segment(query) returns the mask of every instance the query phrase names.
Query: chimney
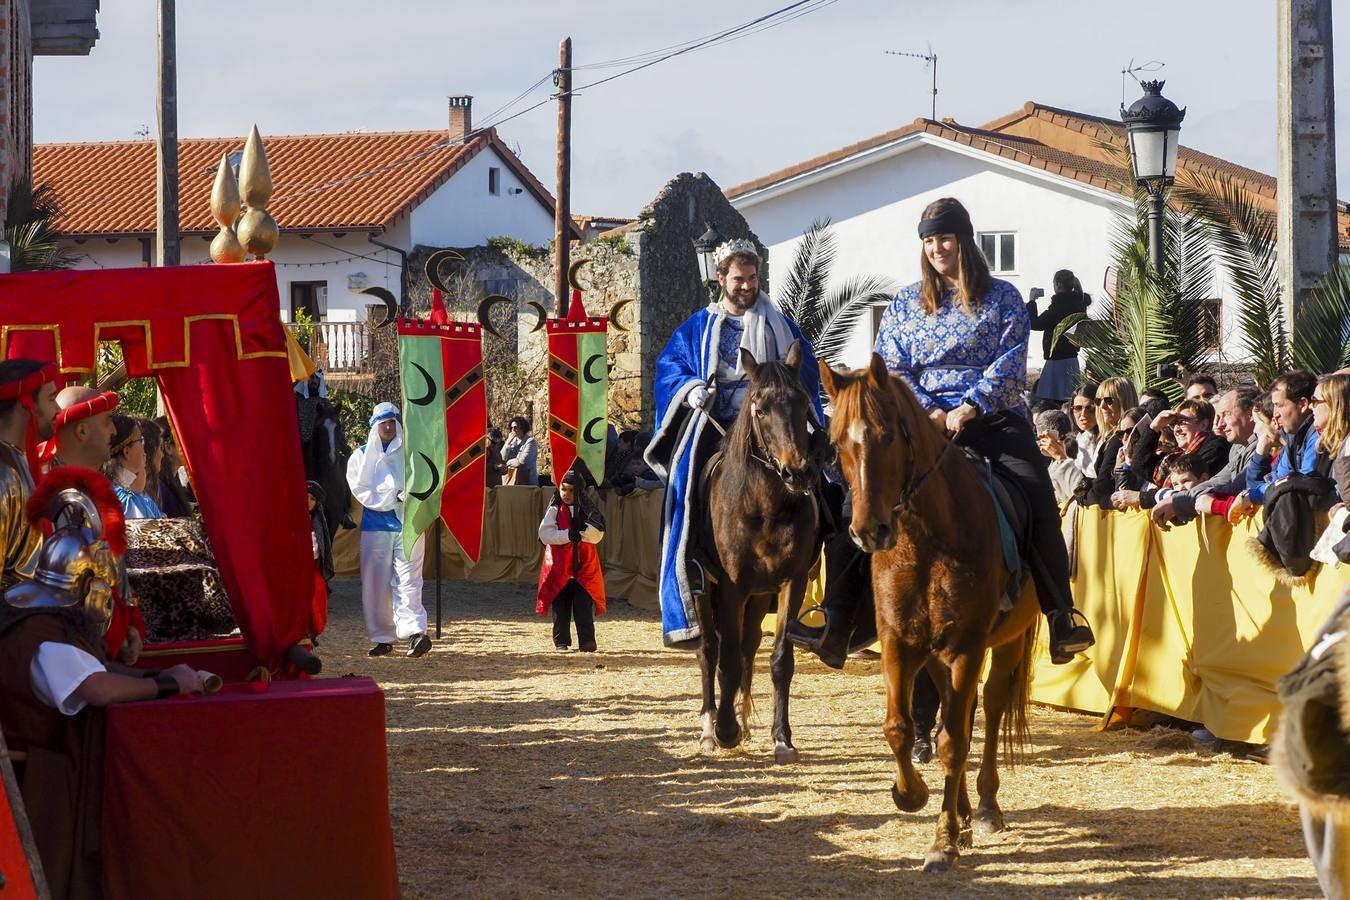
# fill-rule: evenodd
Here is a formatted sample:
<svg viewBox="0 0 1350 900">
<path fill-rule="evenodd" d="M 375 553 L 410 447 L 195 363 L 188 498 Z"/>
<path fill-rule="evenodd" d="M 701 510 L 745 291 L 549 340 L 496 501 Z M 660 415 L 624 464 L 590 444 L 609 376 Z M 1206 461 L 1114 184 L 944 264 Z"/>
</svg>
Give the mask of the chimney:
<svg viewBox="0 0 1350 900">
<path fill-rule="evenodd" d="M 451 141 L 459 141 L 472 131 L 472 97 L 468 95 L 450 95 L 448 99 L 449 103 L 449 121 L 448 136 Z"/>
</svg>

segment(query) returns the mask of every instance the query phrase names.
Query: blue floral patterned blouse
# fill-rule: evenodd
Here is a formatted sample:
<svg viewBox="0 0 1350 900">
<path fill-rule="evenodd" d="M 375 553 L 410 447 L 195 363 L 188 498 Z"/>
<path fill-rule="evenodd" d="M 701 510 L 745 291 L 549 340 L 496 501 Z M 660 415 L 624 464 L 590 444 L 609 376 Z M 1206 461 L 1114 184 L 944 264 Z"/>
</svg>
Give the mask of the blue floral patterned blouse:
<svg viewBox="0 0 1350 900">
<path fill-rule="evenodd" d="M 967 314 L 951 289 L 945 293 L 934 315 L 923 312 L 919 282 L 909 286 L 895 296 L 882 316 L 875 348 L 891 371 L 903 376 L 925 408 L 953 409 L 969 397 L 984 414 L 1006 409 L 1027 416 L 1022 396 L 1026 383 L 1026 366 L 1030 320 L 1019 291 L 1006 281 L 995 278 L 973 315 Z"/>
</svg>

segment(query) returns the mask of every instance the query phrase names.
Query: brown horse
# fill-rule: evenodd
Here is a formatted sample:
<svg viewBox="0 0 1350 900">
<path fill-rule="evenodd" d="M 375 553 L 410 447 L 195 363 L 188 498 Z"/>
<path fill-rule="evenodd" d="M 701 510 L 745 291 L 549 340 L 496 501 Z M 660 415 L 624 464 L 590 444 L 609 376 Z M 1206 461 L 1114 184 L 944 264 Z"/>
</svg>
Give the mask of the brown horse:
<svg viewBox="0 0 1350 900">
<path fill-rule="evenodd" d="M 1032 648 L 1040 615 L 1030 581 L 1007 613 L 999 608 L 1010 575 L 1002 554 L 997 515 L 981 471 L 934 426 L 905 382 L 889 374 L 882 359 L 874 354 L 869 368 L 843 374 L 821 365 L 822 382 L 835 408 L 830 430 L 852 491 L 851 537 L 872 556 L 873 585 L 887 696 L 884 731 L 899 768 L 892 794 L 897 808 L 910 813 L 924 808 L 929 791 L 910 760 L 915 733 L 911 707 L 914 678 L 925 665 L 941 691 L 942 723 L 938 752 L 946 776 L 935 842 L 925 858 L 925 871 L 943 871 L 955 864 L 962 846 L 970 846 L 970 826 L 985 834 L 1002 830 L 1005 821 L 998 805 L 997 744 L 1001 730 L 1008 759 L 1025 745 Z M 966 781 L 974 699 L 986 649 L 992 649 L 991 670 L 983 692 L 986 726 L 982 762 L 978 778 L 979 805 L 972 816 Z"/>
<path fill-rule="evenodd" d="M 799 613 L 812 563 L 818 550 L 818 514 L 814 490 L 820 473 L 808 452 L 808 421 L 812 401 L 800 380 L 801 346 L 795 341 L 783 362 L 758 363 L 742 348 L 741 362 L 750 382 L 739 414 L 727 432 L 706 481 L 704 511 L 693 539 L 690 555 L 702 565 L 712 584 L 697 600 L 702 635 L 699 655 L 703 689 L 701 748 L 705 751 L 735 747 L 748 736 L 754 656 L 762 638 L 761 623 L 776 596 L 778 616 L 771 666 L 775 703 L 772 733 L 777 763 L 796 762 L 788 714 L 788 692 L 794 668 L 793 648 L 784 638 L 784 623 Z"/>
</svg>

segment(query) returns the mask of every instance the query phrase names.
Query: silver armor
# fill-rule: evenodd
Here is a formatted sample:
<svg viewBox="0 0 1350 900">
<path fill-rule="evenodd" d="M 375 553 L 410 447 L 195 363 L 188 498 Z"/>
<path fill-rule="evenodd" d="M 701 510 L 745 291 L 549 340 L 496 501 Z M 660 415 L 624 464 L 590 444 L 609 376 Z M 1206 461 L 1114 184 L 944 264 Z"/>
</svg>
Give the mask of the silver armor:
<svg viewBox="0 0 1350 900">
<path fill-rule="evenodd" d="M 43 518 L 64 523 L 43 540 L 33 580 L 17 584 L 5 591 L 4 600 L 8 605 L 20 608 L 82 607 L 102 632 L 107 630 L 113 610 L 113 587 L 118 581 L 117 561 L 103 536 L 103 527 L 97 506 L 92 499 L 76 489 L 65 489 L 56 494 L 42 513 Z"/>
</svg>

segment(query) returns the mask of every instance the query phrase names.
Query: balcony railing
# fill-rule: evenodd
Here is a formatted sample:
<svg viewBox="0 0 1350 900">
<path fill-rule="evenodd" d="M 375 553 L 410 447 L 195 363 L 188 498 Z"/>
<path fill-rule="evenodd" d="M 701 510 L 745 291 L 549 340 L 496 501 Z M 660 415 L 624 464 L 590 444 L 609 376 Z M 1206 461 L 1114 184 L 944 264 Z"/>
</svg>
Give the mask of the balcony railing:
<svg viewBox="0 0 1350 900">
<path fill-rule="evenodd" d="M 318 367 L 329 373 L 365 373 L 371 371 L 372 339 L 370 327 L 366 322 L 319 322 L 312 325 L 313 330 L 310 345 L 310 356 Z M 298 335 L 299 326 L 289 322 L 286 327 Z"/>
</svg>

